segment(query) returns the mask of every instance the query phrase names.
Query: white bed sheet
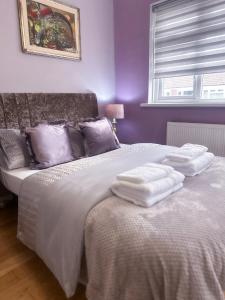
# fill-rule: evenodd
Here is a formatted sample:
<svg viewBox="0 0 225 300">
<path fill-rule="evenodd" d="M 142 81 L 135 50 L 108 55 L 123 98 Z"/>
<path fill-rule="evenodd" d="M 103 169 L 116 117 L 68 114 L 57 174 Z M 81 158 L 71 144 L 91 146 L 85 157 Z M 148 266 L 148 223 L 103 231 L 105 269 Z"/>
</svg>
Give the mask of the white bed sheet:
<svg viewBox="0 0 225 300">
<path fill-rule="evenodd" d="M 32 170 L 28 168 L 19 168 L 21 169 L 9 170 L 1 169 L 1 180 L 2 182 L 8 190 L 17 195 L 19 195 L 20 190 L 22 185 L 23 180 L 29 176 L 34 174 L 38 172 L 40 172 L 40 170 Z"/>
</svg>

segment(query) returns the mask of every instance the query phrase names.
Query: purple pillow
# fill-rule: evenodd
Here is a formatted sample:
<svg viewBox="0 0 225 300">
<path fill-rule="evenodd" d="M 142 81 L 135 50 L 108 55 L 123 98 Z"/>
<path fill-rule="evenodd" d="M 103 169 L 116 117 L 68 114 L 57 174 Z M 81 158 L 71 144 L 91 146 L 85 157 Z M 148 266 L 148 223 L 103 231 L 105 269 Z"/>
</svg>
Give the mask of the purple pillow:
<svg viewBox="0 0 225 300">
<path fill-rule="evenodd" d="M 66 125 L 68 132 L 70 141 L 72 149 L 73 155 L 77 159 L 85 156 L 85 151 L 84 138 L 81 131 L 79 127 L 78 128 L 68 124 Z"/>
<path fill-rule="evenodd" d="M 68 162 L 74 160 L 70 143 L 68 135 L 67 130 L 64 126 L 43 124 L 39 124 L 39 125 L 33 128 L 27 128 L 25 131 L 33 153 L 35 165 L 34 167 L 38 169 L 43 169 L 60 164 Z"/>
<path fill-rule="evenodd" d="M 116 140 L 114 133 L 112 130 L 111 126 L 106 118 L 105 118 L 95 121 L 78 123 L 84 136 L 86 141 L 87 149 L 87 155 L 91 156 L 95 155 L 114 150 L 120 148 L 119 144 Z"/>
</svg>

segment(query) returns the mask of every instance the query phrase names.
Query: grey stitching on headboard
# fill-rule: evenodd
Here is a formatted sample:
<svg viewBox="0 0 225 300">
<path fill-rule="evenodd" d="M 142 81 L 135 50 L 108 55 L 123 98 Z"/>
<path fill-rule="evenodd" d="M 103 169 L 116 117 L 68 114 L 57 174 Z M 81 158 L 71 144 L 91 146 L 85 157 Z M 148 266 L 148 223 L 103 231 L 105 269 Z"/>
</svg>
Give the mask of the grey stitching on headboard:
<svg viewBox="0 0 225 300">
<path fill-rule="evenodd" d="M 7 93 L 3 94 L 0 94 L 0 128 L 20 128 L 28 126 L 35 126 L 37 122 L 45 120 L 50 121 L 64 119 L 71 121 L 78 122 L 81 118 L 96 117 L 98 114 L 98 108 L 96 95 L 92 93 L 78 94 L 59 94 L 29 93 L 18 94 Z"/>
</svg>

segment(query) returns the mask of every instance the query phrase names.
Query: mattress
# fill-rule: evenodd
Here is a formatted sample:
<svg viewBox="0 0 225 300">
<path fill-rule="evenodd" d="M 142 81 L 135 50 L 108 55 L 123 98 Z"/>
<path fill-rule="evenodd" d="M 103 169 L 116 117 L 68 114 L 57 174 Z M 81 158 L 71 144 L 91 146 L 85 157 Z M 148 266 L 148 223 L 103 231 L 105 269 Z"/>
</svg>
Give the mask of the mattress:
<svg viewBox="0 0 225 300">
<path fill-rule="evenodd" d="M 19 195 L 20 190 L 22 185 L 23 180 L 28 177 L 38 172 L 40 172 L 40 170 L 32 170 L 28 168 L 19 168 L 21 169 L 9 170 L 1 169 L 1 180 L 4 185 L 8 190 L 17 195 Z"/>
</svg>

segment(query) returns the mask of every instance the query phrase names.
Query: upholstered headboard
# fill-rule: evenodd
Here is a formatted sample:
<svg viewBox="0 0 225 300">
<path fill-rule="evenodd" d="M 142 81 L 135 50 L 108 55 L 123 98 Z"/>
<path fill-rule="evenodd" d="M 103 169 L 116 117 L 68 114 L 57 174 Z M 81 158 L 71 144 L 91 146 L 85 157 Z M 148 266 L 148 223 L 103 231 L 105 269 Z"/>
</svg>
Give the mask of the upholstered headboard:
<svg viewBox="0 0 225 300">
<path fill-rule="evenodd" d="M 26 94 L 15 94 L 10 93 L 6 94 L 0 94 L 0 128 L 20 128 L 28 126 L 35 126 L 38 122 L 43 120 L 52 121 L 64 119 L 77 122 L 82 118 L 95 117 L 98 115 L 98 109 L 96 95 L 92 93 L 78 94 L 36 94 L 32 93 Z"/>
</svg>

